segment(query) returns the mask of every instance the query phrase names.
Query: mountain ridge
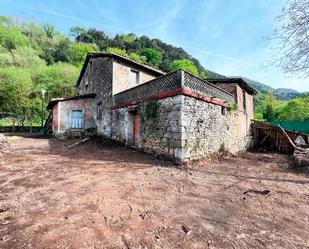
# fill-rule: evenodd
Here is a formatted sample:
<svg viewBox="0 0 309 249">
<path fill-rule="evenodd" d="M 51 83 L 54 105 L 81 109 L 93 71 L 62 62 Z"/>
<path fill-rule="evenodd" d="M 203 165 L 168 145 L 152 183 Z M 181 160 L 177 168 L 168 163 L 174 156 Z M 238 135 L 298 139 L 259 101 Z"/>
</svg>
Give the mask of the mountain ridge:
<svg viewBox="0 0 309 249">
<path fill-rule="evenodd" d="M 246 77 L 240 76 L 231 76 L 234 77 L 239 77 L 245 80 L 249 85 L 255 89 L 260 93 L 273 93 L 275 97 L 279 100 L 287 101 L 292 99 L 297 98 L 303 97 L 308 93 L 306 92 L 300 92 L 294 89 L 288 88 L 274 88 L 268 85 L 255 80 L 250 79 Z"/>
</svg>

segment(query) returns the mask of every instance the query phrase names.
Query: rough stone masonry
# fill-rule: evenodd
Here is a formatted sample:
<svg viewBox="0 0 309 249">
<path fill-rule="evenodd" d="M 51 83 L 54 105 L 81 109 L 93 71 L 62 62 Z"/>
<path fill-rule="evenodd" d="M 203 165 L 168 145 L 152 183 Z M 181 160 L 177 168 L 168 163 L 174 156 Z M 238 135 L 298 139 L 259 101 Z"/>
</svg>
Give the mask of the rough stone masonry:
<svg viewBox="0 0 309 249">
<path fill-rule="evenodd" d="M 152 152 L 182 161 L 196 159 L 215 152 L 221 149 L 225 149 L 231 152 L 237 152 L 246 149 L 249 145 L 250 139 L 245 139 L 239 135 L 237 121 L 237 111 L 229 110 L 225 107 L 198 100 L 194 98 L 181 95 L 157 100 L 158 106 L 156 115 L 148 116 L 146 114 L 149 107 L 149 101 L 136 105 L 113 110 L 113 126 L 112 137 L 127 144 L 131 144 L 130 138 L 133 136 L 127 131 L 131 129 L 130 115 L 135 111 L 139 112 L 141 116 L 141 141 L 138 147 L 146 151 Z"/>
</svg>

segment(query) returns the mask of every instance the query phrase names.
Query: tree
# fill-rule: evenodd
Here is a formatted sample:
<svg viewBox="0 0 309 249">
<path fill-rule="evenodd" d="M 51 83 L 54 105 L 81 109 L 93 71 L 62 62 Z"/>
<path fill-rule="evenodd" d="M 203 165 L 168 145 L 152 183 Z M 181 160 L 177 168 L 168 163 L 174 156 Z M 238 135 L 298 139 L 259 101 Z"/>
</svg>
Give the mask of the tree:
<svg viewBox="0 0 309 249">
<path fill-rule="evenodd" d="M 121 36 L 124 41 L 128 43 L 130 43 L 134 42 L 137 38 L 135 34 L 133 33 L 128 33 L 130 34 L 123 35 Z"/>
<path fill-rule="evenodd" d="M 198 70 L 196 66 L 195 66 L 193 62 L 187 59 L 182 59 L 184 60 L 175 60 L 171 63 L 170 68 L 171 66 L 171 70 L 176 70 L 180 69 L 185 70 L 194 74 L 194 75 L 198 75 Z"/>
<path fill-rule="evenodd" d="M 274 33 L 271 38 L 280 45 L 275 48 L 276 52 L 271 62 L 266 64 L 266 66 L 273 65 L 281 67 L 285 73 L 289 73 L 296 74 L 307 77 L 309 76 L 309 38 L 308 34 L 309 26 L 309 0 L 292 0 L 286 7 L 282 9 L 282 13 L 276 18 L 280 26 L 274 31 Z"/>
<path fill-rule="evenodd" d="M 255 108 L 255 116 L 256 116 L 260 119 L 265 119 L 269 121 L 277 120 L 282 108 L 284 107 L 285 103 L 277 100 L 271 91 L 270 93 L 264 94 L 259 94 L 256 98 L 256 102 L 259 103 Z"/>
<path fill-rule="evenodd" d="M 64 62 L 68 62 L 69 60 L 68 55 L 68 51 L 71 44 L 68 38 L 63 38 L 65 39 L 61 39 L 56 45 L 55 43 L 55 48 L 53 53 L 52 55 L 54 59 L 55 62 L 61 61 Z"/>
<path fill-rule="evenodd" d="M 200 72 L 200 77 L 204 79 L 206 79 L 207 78 L 206 71 L 204 70 Z"/>
<path fill-rule="evenodd" d="M 262 113 L 255 112 L 254 115 L 254 119 L 257 120 L 263 120 L 264 118 Z"/>
<path fill-rule="evenodd" d="M 127 57 L 128 59 L 129 56 L 125 50 L 115 47 L 110 47 L 106 49 L 106 52 L 110 53 L 114 53 L 120 55 L 124 57 Z"/>
<path fill-rule="evenodd" d="M 27 37 L 21 33 L 19 29 L 15 28 L 5 27 L 1 27 L 0 25 L 0 44 L 8 50 L 15 49 L 18 47 L 30 46 L 29 45 L 29 41 Z"/>
<path fill-rule="evenodd" d="M 19 48 L 12 50 L 10 54 L 11 54 L 12 58 L 12 65 L 13 65 L 20 68 L 24 68 L 33 69 L 33 70 L 45 65 L 46 64 L 45 61 L 40 58 L 37 52 L 33 49 L 29 47 L 19 47 Z"/>
<path fill-rule="evenodd" d="M 158 67 L 162 61 L 162 57 L 161 52 L 155 49 L 149 48 L 144 48 L 142 54 L 143 55 L 147 58 L 147 62 L 156 67 Z"/>
<path fill-rule="evenodd" d="M 282 120 L 309 120 L 309 98 L 307 97 L 303 97 L 305 98 L 299 98 L 290 100 L 282 109 L 280 113 L 279 114 L 279 119 Z"/>
<path fill-rule="evenodd" d="M 269 102 L 266 105 L 266 107 L 263 113 L 263 117 L 268 121 L 275 120 L 275 113 L 273 105 L 273 103 Z"/>
<path fill-rule="evenodd" d="M 88 30 L 80 35 L 76 40 L 80 42 L 90 43 L 94 43 L 98 46 L 100 50 L 104 50 L 108 47 L 110 46 L 110 40 L 108 36 L 108 35 L 105 34 L 105 32 L 99 30 L 93 29 L 88 29 Z"/>
<path fill-rule="evenodd" d="M 86 29 L 81 27 L 75 26 L 70 29 L 70 33 L 73 37 L 77 38 L 78 37 L 83 33 L 86 32 Z"/>
<path fill-rule="evenodd" d="M 135 52 L 130 52 L 129 56 L 130 58 L 131 59 L 137 62 L 142 63 L 146 63 L 147 59 L 145 56 L 142 56 L 138 54 Z"/>
<path fill-rule="evenodd" d="M 41 68 L 34 72 L 32 76 L 33 85 L 33 89 L 37 90 L 44 89 L 48 91 L 49 97 L 61 97 L 72 96 L 76 94 L 76 90 L 75 85 L 79 72 L 79 71 L 75 66 L 65 63 L 60 62 L 50 66 Z"/>
<path fill-rule="evenodd" d="M 0 16 L 0 25 L 3 26 L 9 27 L 13 25 L 14 21 L 15 20 L 11 17 L 5 16 Z"/>
<path fill-rule="evenodd" d="M 14 68 L 16 67 L 7 67 L 5 68 L 0 68 L 0 111 L 18 113 L 24 113 L 28 103 L 28 99 L 27 94 L 32 89 L 32 84 L 29 70 Z"/>
<path fill-rule="evenodd" d="M 81 65 L 84 61 L 88 53 L 96 51 L 97 49 L 94 45 L 90 44 L 80 43 L 75 43 L 77 44 L 72 44 L 68 49 L 68 61 L 77 66 Z"/>
<path fill-rule="evenodd" d="M 48 23 L 47 23 L 43 25 L 43 29 L 45 32 L 48 38 L 52 39 L 57 34 L 56 30 L 54 26 Z"/>
</svg>

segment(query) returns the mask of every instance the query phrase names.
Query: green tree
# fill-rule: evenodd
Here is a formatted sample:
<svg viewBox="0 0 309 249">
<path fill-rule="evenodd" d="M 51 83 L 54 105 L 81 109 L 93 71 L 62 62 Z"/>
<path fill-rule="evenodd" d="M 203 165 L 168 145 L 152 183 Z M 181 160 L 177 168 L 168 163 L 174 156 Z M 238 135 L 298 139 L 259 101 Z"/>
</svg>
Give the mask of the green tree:
<svg viewBox="0 0 309 249">
<path fill-rule="evenodd" d="M 142 63 L 146 63 L 147 59 L 145 56 L 142 56 L 138 54 L 135 52 L 130 52 L 129 56 L 130 58 L 131 59 L 137 62 Z"/>
<path fill-rule="evenodd" d="M 305 120 L 309 120 L 309 98 L 307 97 L 303 97 L 305 98 L 299 98 L 290 100 L 281 110 L 281 112 L 279 114 L 279 119 L 282 120 L 286 120 L 290 121 L 297 120 L 301 121 Z"/>
<path fill-rule="evenodd" d="M 39 57 L 38 52 L 33 49 L 29 47 L 19 47 L 19 48 L 12 50 L 11 53 L 13 60 L 13 65 L 17 67 L 33 69 L 37 69 L 37 68 L 45 65 L 45 61 Z"/>
<path fill-rule="evenodd" d="M 171 70 L 176 70 L 180 69 L 185 70 L 192 73 L 192 74 L 197 75 L 198 75 L 198 70 L 196 66 L 195 66 L 193 62 L 187 59 L 182 59 L 184 60 L 175 60 L 171 63 L 170 68 L 171 66 Z"/>
<path fill-rule="evenodd" d="M 129 57 L 129 56 L 125 50 L 114 47 L 110 47 L 106 49 L 106 52 L 110 53 L 114 53 L 125 57 Z"/>
<path fill-rule="evenodd" d="M 52 39 L 53 38 L 57 35 L 58 32 L 56 30 L 54 26 L 48 23 L 47 23 L 43 25 L 43 29 L 45 32 L 48 38 Z"/>
<path fill-rule="evenodd" d="M 206 79 L 207 78 L 206 73 L 206 71 L 201 71 L 200 76 L 201 78 Z"/>
<path fill-rule="evenodd" d="M 264 119 L 263 115 L 264 114 L 255 112 L 254 115 L 254 119 L 256 120 L 260 120 L 260 121 Z"/>
<path fill-rule="evenodd" d="M 162 61 L 162 56 L 161 52 L 155 49 L 149 48 L 144 48 L 141 54 L 147 58 L 147 62 L 156 67 L 158 67 Z"/>
<path fill-rule="evenodd" d="M 261 94 L 257 95 L 256 100 L 259 104 L 255 107 L 255 110 L 256 116 L 258 112 L 259 113 L 258 115 L 262 114 L 264 119 L 269 120 L 267 121 L 277 120 L 280 112 L 281 112 L 281 110 L 285 104 L 284 102 L 280 101 L 277 100 L 273 94 L 274 93 L 268 93 L 266 94 Z"/>
<path fill-rule="evenodd" d="M 27 107 L 28 103 L 28 99 L 27 94 L 31 91 L 32 85 L 30 71 L 25 69 L 20 69 L 13 67 L 7 67 L 5 68 L 0 68 L 0 111 L 16 113 L 24 113 Z"/>
<path fill-rule="evenodd" d="M 19 29 L 10 27 L 1 27 L 0 25 L 0 44 L 4 47 L 9 50 L 15 49 L 18 47 L 23 47 L 28 46 L 30 45 L 29 41 L 27 37 L 21 33 Z"/>
<path fill-rule="evenodd" d="M 106 50 L 107 47 L 111 47 L 109 37 L 102 31 L 94 29 L 88 29 L 88 30 L 79 35 L 76 39 L 76 41 L 80 42 L 91 43 L 95 43 L 101 51 Z"/>
<path fill-rule="evenodd" d="M 133 43 L 137 38 L 135 34 L 133 33 L 128 33 L 130 34 L 123 35 L 121 36 L 124 41 L 128 43 Z"/>
<path fill-rule="evenodd" d="M 74 37 L 76 38 L 80 36 L 81 34 L 86 32 L 86 29 L 78 26 L 75 26 L 70 29 L 70 34 Z"/>
<path fill-rule="evenodd" d="M 69 48 L 71 44 L 68 38 L 63 38 L 65 39 L 60 39 L 58 43 L 56 45 L 55 43 L 55 48 L 53 53 L 52 55 L 53 57 L 55 62 L 61 61 L 63 62 L 67 62 L 69 61 L 68 52 Z"/>
<path fill-rule="evenodd" d="M 32 74 L 32 79 L 34 84 L 33 89 L 38 90 L 43 89 L 48 90 L 49 98 L 56 97 L 63 97 L 72 96 L 76 94 L 76 89 L 75 85 L 77 78 L 79 74 L 79 70 L 75 66 L 65 63 L 60 62 L 53 65 L 46 67 L 41 68 Z"/>
<path fill-rule="evenodd" d="M 96 51 L 97 49 L 94 45 L 90 44 L 80 43 L 75 43 L 77 44 L 72 44 L 68 49 L 68 58 L 69 62 L 77 66 L 81 65 L 84 61 L 88 53 Z"/>
<path fill-rule="evenodd" d="M 266 104 L 266 107 L 263 113 L 263 117 L 268 121 L 275 120 L 275 113 L 274 109 L 273 104 L 269 102 L 269 103 Z"/>
</svg>

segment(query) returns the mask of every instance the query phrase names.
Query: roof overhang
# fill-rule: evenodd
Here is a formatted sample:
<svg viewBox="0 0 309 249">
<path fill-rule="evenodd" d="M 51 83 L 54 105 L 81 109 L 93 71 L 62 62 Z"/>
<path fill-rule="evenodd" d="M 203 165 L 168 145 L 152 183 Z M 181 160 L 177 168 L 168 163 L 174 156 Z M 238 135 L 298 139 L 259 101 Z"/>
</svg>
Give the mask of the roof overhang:
<svg viewBox="0 0 309 249">
<path fill-rule="evenodd" d="M 86 98 L 93 98 L 97 95 L 93 93 L 89 94 L 87 94 L 83 95 L 70 97 L 66 98 L 55 98 L 50 100 L 47 106 L 47 110 L 52 109 L 52 108 L 55 104 L 59 102 L 64 101 L 76 100 Z"/>
<path fill-rule="evenodd" d="M 232 83 L 237 84 L 243 89 L 250 94 L 254 95 L 258 93 L 255 89 L 250 86 L 244 79 L 240 78 L 224 78 L 220 79 L 208 79 L 206 80 L 214 84 L 220 84 L 220 83 L 224 84 L 228 84 Z"/>
</svg>

